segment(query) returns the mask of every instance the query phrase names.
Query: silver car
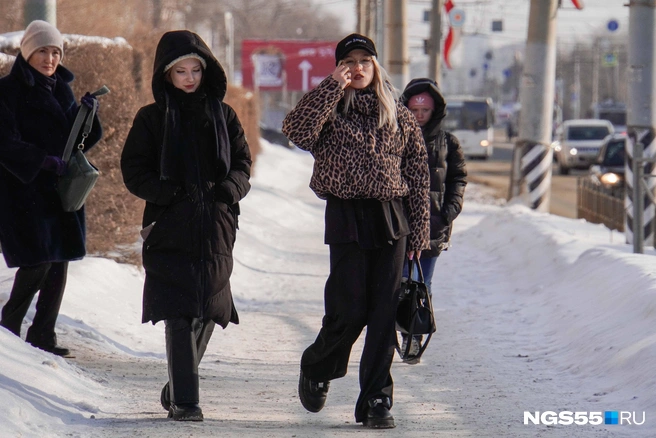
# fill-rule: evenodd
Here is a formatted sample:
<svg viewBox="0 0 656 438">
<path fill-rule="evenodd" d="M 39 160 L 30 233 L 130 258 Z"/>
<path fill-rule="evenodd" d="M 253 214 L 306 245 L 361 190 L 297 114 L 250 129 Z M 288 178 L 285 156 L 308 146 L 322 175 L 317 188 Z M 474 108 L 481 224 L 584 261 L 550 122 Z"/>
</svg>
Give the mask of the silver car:
<svg viewBox="0 0 656 438">
<path fill-rule="evenodd" d="M 566 176 L 572 168 L 581 169 L 587 169 L 594 163 L 605 138 L 614 132 L 613 125 L 608 120 L 590 119 L 575 119 L 566 121 L 557 129 L 555 141 L 552 145 L 558 173 Z"/>
</svg>

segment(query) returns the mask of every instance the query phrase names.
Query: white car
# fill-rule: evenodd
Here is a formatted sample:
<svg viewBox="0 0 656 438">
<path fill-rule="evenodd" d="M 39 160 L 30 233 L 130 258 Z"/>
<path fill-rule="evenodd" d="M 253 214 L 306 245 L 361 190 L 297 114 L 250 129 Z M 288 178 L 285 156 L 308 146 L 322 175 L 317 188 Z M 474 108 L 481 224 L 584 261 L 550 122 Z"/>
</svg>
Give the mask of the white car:
<svg viewBox="0 0 656 438">
<path fill-rule="evenodd" d="M 613 134 L 614 130 L 612 123 L 606 120 L 594 119 L 575 119 L 565 121 L 557 129 L 554 142 L 552 145 L 558 173 L 566 176 L 572 168 L 581 169 L 587 169 L 594 163 L 605 138 L 609 135 Z"/>
</svg>

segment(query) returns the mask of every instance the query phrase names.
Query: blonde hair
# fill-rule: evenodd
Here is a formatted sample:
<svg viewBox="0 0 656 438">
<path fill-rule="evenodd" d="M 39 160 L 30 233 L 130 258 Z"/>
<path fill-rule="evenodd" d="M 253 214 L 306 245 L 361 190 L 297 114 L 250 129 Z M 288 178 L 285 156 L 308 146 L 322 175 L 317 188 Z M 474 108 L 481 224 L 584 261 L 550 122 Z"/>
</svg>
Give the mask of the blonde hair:
<svg viewBox="0 0 656 438">
<path fill-rule="evenodd" d="M 397 129 L 397 111 L 396 102 L 394 94 L 394 88 L 385 69 L 378 63 L 376 57 L 372 57 L 374 72 L 372 80 L 369 87 L 373 87 L 375 93 L 379 101 L 379 113 L 378 128 L 382 128 L 386 125 L 390 126 L 394 133 Z M 356 90 L 348 87 L 344 91 L 342 114 L 347 114 L 350 107 L 355 96 Z M 337 106 L 332 113 L 334 118 L 337 114 Z"/>
</svg>

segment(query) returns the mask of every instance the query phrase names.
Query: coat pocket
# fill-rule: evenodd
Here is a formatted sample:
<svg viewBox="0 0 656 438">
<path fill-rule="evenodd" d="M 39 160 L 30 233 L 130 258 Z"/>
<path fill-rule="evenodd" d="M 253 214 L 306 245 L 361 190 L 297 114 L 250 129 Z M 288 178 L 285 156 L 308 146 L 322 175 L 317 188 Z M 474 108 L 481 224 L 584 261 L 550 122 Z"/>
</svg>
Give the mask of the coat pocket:
<svg viewBox="0 0 656 438">
<path fill-rule="evenodd" d="M 236 212 L 228 205 L 222 202 L 214 202 L 213 230 L 213 237 L 211 241 L 212 248 L 211 249 L 214 254 L 218 254 L 231 256 L 233 247 L 236 239 L 237 219 Z"/>
<path fill-rule="evenodd" d="M 146 235 L 144 239 L 144 251 L 150 251 L 179 252 L 187 254 L 191 253 L 193 245 L 192 232 L 194 228 L 193 221 L 193 209 L 189 201 L 182 201 L 168 206 L 163 210 L 156 220 L 142 230 Z"/>
</svg>

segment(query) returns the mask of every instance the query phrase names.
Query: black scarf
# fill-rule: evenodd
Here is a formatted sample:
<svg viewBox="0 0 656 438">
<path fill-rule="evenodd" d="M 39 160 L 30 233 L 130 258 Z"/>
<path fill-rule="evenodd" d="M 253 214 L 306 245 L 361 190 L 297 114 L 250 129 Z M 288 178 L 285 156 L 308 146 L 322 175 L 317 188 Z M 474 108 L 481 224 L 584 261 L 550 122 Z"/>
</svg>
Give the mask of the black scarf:
<svg viewBox="0 0 656 438">
<path fill-rule="evenodd" d="M 164 138 L 161 157 L 160 179 L 182 182 L 185 156 L 185 142 L 181 130 L 181 111 L 193 111 L 203 113 L 210 121 L 214 129 L 215 147 L 218 166 L 217 182 L 222 181 L 226 176 L 230 167 L 230 145 L 225 118 L 218 102 L 214 102 L 211 98 L 207 96 L 202 86 L 193 93 L 187 93 L 176 88 L 167 82 L 166 87 L 166 108 L 164 134 Z"/>
<path fill-rule="evenodd" d="M 57 84 L 56 73 L 49 77 L 44 75 L 30 65 L 28 64 L 33 76 L 34 80 L 36 86 L 40 86 L 46 90 L 50 93 L 54 93 L 55 88 Z"/>
</svg>

